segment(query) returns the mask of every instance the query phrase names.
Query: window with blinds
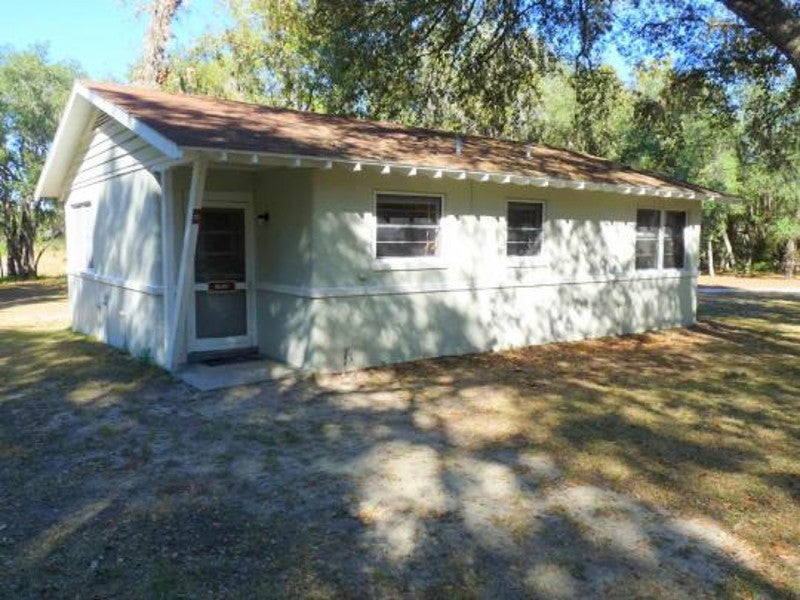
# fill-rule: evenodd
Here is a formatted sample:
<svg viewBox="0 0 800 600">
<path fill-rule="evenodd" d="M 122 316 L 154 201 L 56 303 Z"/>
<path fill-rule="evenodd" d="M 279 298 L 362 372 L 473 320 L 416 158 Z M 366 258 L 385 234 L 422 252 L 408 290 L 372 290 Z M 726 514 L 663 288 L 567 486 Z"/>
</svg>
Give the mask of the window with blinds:
<svg viewBox="0 0 800 600">
<path fill-rule="evenodd" d="M 541 253 L 543 229 L 543 202 L 509 202 L 507 209 L 507 233 L 506 252 L 508 256 L 537 256 Z"/>
<path fill-rule="evenodd" d="M 379 193 L 376 198 L 376 219 L 377 223 L 376 242 L 376 258 L 437 256 L 439 247 L 440 222 L 442 209 L 442 196 Z"/>
</svg>

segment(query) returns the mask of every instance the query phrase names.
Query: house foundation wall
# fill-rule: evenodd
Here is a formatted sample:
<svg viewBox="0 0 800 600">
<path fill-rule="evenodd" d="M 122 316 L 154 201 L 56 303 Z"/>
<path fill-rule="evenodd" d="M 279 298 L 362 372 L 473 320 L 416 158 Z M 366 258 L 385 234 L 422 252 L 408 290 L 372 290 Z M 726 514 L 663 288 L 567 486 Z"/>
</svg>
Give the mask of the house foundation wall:
<svg viewBox="0 0 800 600">
<path fill-rule="evenodd" d="M 284 324 L 267 346 L 270 355 L 294 366 L 320 372 L 332 372 L 438 356 L 501 350 L 543 343 L 587 339 L 691 325 L 695 319 L 695 278 L 687 276 L 564 283 L 526 287 L 381 294 L 318 298 L 299 297 L 286 293 L 262 292 L 260 308 L 270 311 L 270 319 Z"/>
<path fill-rule="evenodd" d="M 127 288 L 125 282 L 108 279 L 98 280 L 85 275 L 69 275 L 68 280 L 69 298 L 73 330 L 92 337 L 125 351 L 136 357 L 163 365 L 165 361 L 163 343 L 163 303 L 161 294 Z"/>
</svg>

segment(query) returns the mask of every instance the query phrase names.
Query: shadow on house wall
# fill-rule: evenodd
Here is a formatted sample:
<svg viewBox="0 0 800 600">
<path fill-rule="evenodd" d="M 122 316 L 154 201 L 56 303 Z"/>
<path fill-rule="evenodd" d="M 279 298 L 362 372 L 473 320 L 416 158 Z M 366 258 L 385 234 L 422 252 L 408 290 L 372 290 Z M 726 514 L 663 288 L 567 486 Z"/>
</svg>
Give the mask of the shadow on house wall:
<svg viewBox="0 0 800 600">
<path fill-rule="evenodd" d="M 458 194 L 473 188 L 467 183 L 448 197 L 447 234 L 449 243 L 446 270 L 374 272 L 370 266 L 372 230 L 368 216 L 372 203 L 360 200 L 341 203 L 318 201 L 314 215 L 313 278 L 330 297 L 293 300 L 279 326 L 289 345 L 303 346 L 303 352 L 292 359 L 292 363 L 326 371 L 409 360 L 428 356 L 461 354 L 554 341 L 581 339 L 692 324 L 694 317 L 694 294 L 690 277 L 639 279 L 633 269 L 633 237 L 623 253 L 614 232 L 632 227 L 636 207 L 630 199 L 605 197 L 611 217 L 600 221 L 572 205 L 570 218 L 555 217 L 545 231 L 544 263 L 534 268 L 511 268 L 506 265 L 504 229 L 500 215 L 476 213 Z M 575 201 L 564 197 L 548 200 L 555 206 Z M 454 252 L 452 240 L 462 244 L 464 257 Z M 497 260 L 492 270 L 486 257 L 497 252 Z M 410 286 L 429 290 L 406 292 Z"/>
<path fill-rule="evenodd" d="M 153 175 L 145 171 L 137 171 L 73 191 L 70 196 L 70 204 L 84 200 L 91 203 L 75 217 L 87 220 L 86 227 L 77 227 L 76 221 L 70 220 L 73 228 L 67 232 L 68 236 L 86 236 L 68 243 L 73 252 L 82 251 L 77 264 L 72 263 L 72 268 L 101 278 L 70 276 L 70 292 L 74 329 L 136 355 L 160 359 L 163 351 L 163 316 L 162 297 L 158 291 L 162 282 L 161 259 L 160 185 Z"/>
</svg>

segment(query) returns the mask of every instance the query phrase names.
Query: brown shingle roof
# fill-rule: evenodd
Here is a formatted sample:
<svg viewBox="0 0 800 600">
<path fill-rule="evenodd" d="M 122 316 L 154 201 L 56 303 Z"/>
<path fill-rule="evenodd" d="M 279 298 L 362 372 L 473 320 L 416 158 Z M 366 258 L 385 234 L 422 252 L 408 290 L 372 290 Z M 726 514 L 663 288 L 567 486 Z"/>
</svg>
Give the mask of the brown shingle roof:
<svg viewBox="0 0 800 600">
<path fill-rule="evenodd" d="M 179 146 L 294 155 L 346 160 L 388 162 L 412 166 L 512 174 L 533 177 L 542 177 L 601 183 L 684 190 L 715 194 L 709 190 L 657 175 L 640 172 L 594 156 L 539 144 L 531 144 L 473 136 L 463 136 L 463 152 L 456 154 L 455 133 L 406 127 L 397 124 L 290 110 L 200 96 L 167 93 L 151 89 L 85 81 L 85 86 L 153 129 Z"/>
</svg>

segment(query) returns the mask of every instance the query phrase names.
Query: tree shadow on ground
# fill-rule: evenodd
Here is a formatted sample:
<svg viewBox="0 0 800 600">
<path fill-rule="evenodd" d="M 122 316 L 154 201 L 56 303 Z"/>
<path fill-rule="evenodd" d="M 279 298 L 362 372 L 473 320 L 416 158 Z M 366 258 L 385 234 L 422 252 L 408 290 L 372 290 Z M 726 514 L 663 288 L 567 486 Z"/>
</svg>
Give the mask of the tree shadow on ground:
<svg viewBox="0 0 800 600">
<path fill-rule="evenodd" d="M 0 352 L 0 502 L 3 506 L 0 592 L 17 597 L 81 595 L 204 596 L 421 596 L 564 597 L 610 595 L 689 596 L 756 592 L 775 597 L 792 595 L 797 527 L 791 520 L 797 509 L 797 342 L 765 345 L 720 311 L 718 318 L 736 332 L 736 340 L 699 329 L 427 361 L 312 380 L 278 382 L 202 394 L 176 383 L 155 368 L 67 332 L 3 330 Z"/>
<path fill-rule="evenodd" d="M 767 292 L 734 292 L 716 295 L 704 294 L 698 310 L 698 317 L 702 320 L 713 319 L 714 317 L 736 315 L 740 317 L 753 317 L 761 321 L 794 325 L 800 324 L 800 315 L 797 307 L 800 297 L 795 293 Z"/>
<path fill-rule="evenodd" d="M 61 278 L 55 279 L 7 282 L 0 282 L 0 310 L 31 303 L 52 300 L 63 299 L 66 293 L 66 281 Z"/>
</svg>

